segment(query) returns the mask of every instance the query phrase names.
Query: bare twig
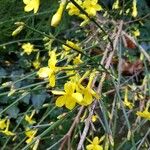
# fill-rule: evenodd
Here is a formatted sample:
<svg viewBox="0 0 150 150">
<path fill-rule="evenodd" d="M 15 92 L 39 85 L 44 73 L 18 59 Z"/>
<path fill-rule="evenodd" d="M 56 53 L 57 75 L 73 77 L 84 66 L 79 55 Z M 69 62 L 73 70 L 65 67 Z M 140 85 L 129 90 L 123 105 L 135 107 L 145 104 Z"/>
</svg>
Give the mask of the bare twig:
<svg viewBox="0 0 150 150">
<path fill-rule="evenodd" d="M 69 147 L 70 143 L 70 138 L 73 131 L 76 125 L 77 124 L 78 124 L 80 117 L 84 109 L 84 106 L 80 107 L 80 109 L 72 124 L 69 130 L 63 138 L 63 142 L 61 144 L 60 148 L 58 149 L 62 150 L 66 142 L 68 141 L 68 149 L 70 150 L 70 145 Z"/>
<path fill-rule="evenodd" d="M 126 35 L 130 40 L 132 40 L 133 43 L 138 47 L 141 52 L 142 54 L 143 52 L 143 54 L 147 59 L 150 63 L 150 55 L 144 50 L 140 44 L 139 45 L 137 41 L 136 43 L 136 40 L 125 32 L 126 31 L 122 31 L 122 33 Z"/>
<path fill-rule="evenodd" d="M 77 149 L 77 150 L 81 150 L 82 146 L 84 142 L 89 129 L 91 118 L 92 114 L 93 115 L 95 107 L 97 103 L 97 101 L 95 100 L 91 108 L 92 108 L 85 122 L 85 126 L 81 136 L 80 139 Z M 105 68 L 108 69 L 111 63 L 113 55 L 114 55 L 114 52 L 117 45 L 117 43 L 121 33 L 123 24 L 123 21 L 121 21 L 120 24 L 119 29 L 114 41 L 113 46 L 113 51 L 111 51 L 109 55 L 106 63 Z M 105 81 L 106 73 L 103 73 L 101 80 L 97 89 L 97 92 L 100 93 L 101 93 L 101 90 L 104 79 Z M 102 65 L 107 57 L 107 54 L 109 51 L 108 50 L 104 53 L 101 63 Z M 107 45 L 107 49 L 109 49 L 109 46 L 111 45 Z"/>
</svg>

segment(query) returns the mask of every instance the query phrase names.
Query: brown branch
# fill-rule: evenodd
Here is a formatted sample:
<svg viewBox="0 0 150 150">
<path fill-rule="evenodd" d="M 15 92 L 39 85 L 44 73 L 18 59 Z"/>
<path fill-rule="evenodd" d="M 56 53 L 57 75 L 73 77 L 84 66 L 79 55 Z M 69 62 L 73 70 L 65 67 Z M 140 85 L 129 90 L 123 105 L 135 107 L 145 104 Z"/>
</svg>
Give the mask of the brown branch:
<svg viewBox="0 0 150 150">
<path fill-rule="evenodd" d="M 141 18 L 138 18 L 134 20 L 123 23 L 126 25 L 126 24 L 135 23 L 135 22 L 143 20 L 147 18 L 148 17 L 150 17 L 150 13 L 148 13 L 148 14 Z"/>
<path fill-rule="evenodd" d="M 81 150 L 82 146 L 84 142 L 89 129 L 90 125 L 91 118 L 94 112 L 95 107 L 97 103 L 97 101 L 95 100 L 91 108 L 92 108 L 85 122 L 85 126 L 81 136 L 80 139 L 77 149 L 77 150 Z M 114 41 L 113 46 L 113 51 L 111 51 L 109 55 L 106 63 L 105 68 L 108 69 L 111 63 L 113 55 L 114 55 L 114 52 L 116 48 L 118 41 L 119 38 L 122 30 L 123 22 L 122 20 L 120 23 L 119 29 Z M 101 92 L 102 85 L 106 77 L 106 74 L 108 73 L 103 73 L 103 74 L 98 87 L 97 90 L 98 93 L 102 93 Z M 103 64 L 105 59 L 107 58 L 107 54 L 109 51 L 107 50 L 102 59 L 101 64 Z M 109 49 L 109 47 L 107 44 L 107 49 Z"/>
<path fill-rule="evenodd" d="M 73 131 L 75 127 L 79 122 L 80 118 L 80 116 L 82 113 L 84 109 L 84 106 L 83 106 L 81 107 L 80 108 L 80 109 L 72 124 L 69 130 L 63 138 L 63 142 L 62 142 L 60 147 L 59 150 L 61 150 L 65 147 L 64 146 L 68 140 L 68 150 L 70 150 L 70 138 Z"/>
<path fill-rule="evenodd" d="M 143 49 L 145 48 L 141 48 L 143 47 L 139 44 L 138 45 L 138 41 L 137 43 L 136 40 L 124 31 L 121 32 L 128 37 L 139 49 L 141 52 L 142 54 L 143 52 L 143 54 L 147 59 L 150 63 L 150 55 Z"/>
</svg>

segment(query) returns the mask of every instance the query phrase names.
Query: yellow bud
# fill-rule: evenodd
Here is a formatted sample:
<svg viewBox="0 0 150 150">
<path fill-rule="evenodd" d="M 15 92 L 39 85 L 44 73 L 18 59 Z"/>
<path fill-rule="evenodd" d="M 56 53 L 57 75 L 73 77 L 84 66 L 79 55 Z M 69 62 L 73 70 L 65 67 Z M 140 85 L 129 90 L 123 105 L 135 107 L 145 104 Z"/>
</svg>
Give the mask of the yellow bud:
<svg viewBox="0 0 150 150">
<path fill-rule="evenodd" d="M 119 0 L 116 0 L 113 5 L 112 8 L 113 9 L 119 9 Z"/>
<path fill-rule="evenodd" d="M 137 4 L 136 0 L 133 0 L 132 12 L 132 16 L 135 17 L 136 17 L 138 13 L 137 8 Z"/>
<path fill-rule="evenodd" d="M 63 3 L 60 3 L 60 5 L 57 11 L 53 16 L 51 22 L 51 26 L 56 27 L 57 27 L 61 20 L 63 12 L 65 6 L 65 2 L 61 2 Z"/>
<path fill-rule="evenodd" d="M 17 29 L 12 32 L 12 36 L 16 36 L 18 34 L 23 30 L 24 26 L 22 25 L 17 28 Z"/>
<path fill-rule="evenodd" d="M 24 26 L 26 24 L 23 22 L 15 22 L 14 24 L 18 26 Z"/>
</svg>

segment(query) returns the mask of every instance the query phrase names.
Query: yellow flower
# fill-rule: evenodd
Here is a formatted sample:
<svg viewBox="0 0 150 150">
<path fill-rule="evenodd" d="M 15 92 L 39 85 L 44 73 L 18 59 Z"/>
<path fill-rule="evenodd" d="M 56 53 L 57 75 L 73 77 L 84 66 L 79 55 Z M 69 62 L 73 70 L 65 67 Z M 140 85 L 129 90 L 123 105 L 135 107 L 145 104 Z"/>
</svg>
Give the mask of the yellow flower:
<svg viewBox="0 0 150 150">
<path fill-rule="evenodd" d="M 135 29 L 137 30 L 132 31 L 133 35 L 136 37 L 140 36 L 140 32 L 139 29 Z"/>
<path fill-rule="evenodd" d="M 25 116 L 25 120 L 31 125 L 37 122 L 32 119 L 32 118 L 35 113 L 35 110 L 33 110 L 30 116 L 26 115 Z"/>
<path fill-rule="evenodd" d="M 0 129 L 2 129 L 6 128 L 6 119 L 0 119 Z"/>
<path fill-rule="evenodd" d="M 93 141 L 90 141 L 91 144 L 87 145 L 86 148 L 88 150 L 103 150 L 103 147 L 100 145 L 99 145 L 101 141 L 100 141 L 98 137 L 94 137 Z"/>
<path fill-rule="evenodd" d="M 124 101 L 123 104 L 129 108 L 130 109 L 132 109 L 134 105 L 132 104 L 134 103 L 129 102 L 128 99 L 128 88 L 126 86 L 125 91 Z"/>
<path fill-rule="evenodd" d="M 78 56 L 73 59 L 73 64 L 77 65 L 83 63 L 83 61 L 81 59 L 81 54 L 78 55 Z"/>
<path fill-rule="evenodd" d="M 137 111 L 136 115 L 137 113 L 137 115 L 146 119 L 150 120 L 150 111 L 149 113 L 148 108 L 146 108 L 143 112 L 139 111 Z"/>
<path fill-rule="evenodd" d="M 31 143 L 34 138 L 38 130 L 36 129 L 32 129 L 31 131 L 28 127 L 25 132 L 25 136 L 26 135 L 28 139 L 26 141 L 27 145 L 28 143 L 29 145 L 30 141 Z"/>
<path fill-rule="evenodd" d="M 96 121 L 98 117 L 97 115 L 92 115 L 92 119 L 91 117 L 92 122 L 96 122 Z"/>
<path fill-rule="evenodd" d="M 11 120 L 7 119 L 6 127 L 5 130 L 1 131 L 0 132 L 8 136 L 14 136 L 16 134 L 10 131 L 9 130 L 10 121 Z"/>
<path fill-rule="evenodd" d="M 73 3 L 69 2 L 66 8 L 67 9 L 70 16 L 75 15 L 79 15 L 80 13 L 80 11 Z M 82 1 L 80 0 L 75 0 L 76 3 L 81 6 L 82 5 Z"/>
<path fill-rule="evenodd" d="M 99 95 L 91 88 L 93 80 L 95 76 L 95 72 L 94 72 L 90 74 L 88 85 L 85 87 L 80 84 L 80 86 L 79 84 L 79 89 L 78 89 L 83 95 L 84 96 L 82 102 L 81 100 L 80 104 L 85 106 L 90 105 L 93 101 L 93 97 L 96 97 L 94 98 L 99 99 Z M 88 72 L 86 72 L 85 75 L 86 76 L 84 76 L 80 79 L 80 83 L 82 82 L 82 80 L 86 77 L 87 74 L 88 76 Z"/>
<path fill-rule="evenodd" d="M 24 7 L 24 11 L 28 12 L 34 10 L 34 13 L 38 13 L 37 12 L 39 8 L 40 2 L 40 0 L 23 0 L 23 1 L 26 6 Z"/>
<path fill-rule="evenodd" d="M 119 9 L 119 0 L 116 0 L 113 5 L 112 8 L 113 9 Z"/>
<path fill-rule="evenodd" d="M 89 16 L 95 16 L 97 11 L 103 10 L 102 9 L 101 5 L 97 4 L 98 2 L 98 0 L 85 0 L 83 3 L 83 7 L 84 7 L 86 12 L 87 12 Z"/>
<path fill-rule="evenodd" d="M 132 16 L 135 17 L 136 17 L 138 13 L 137 10 L 137 1 L 135 0 L 133 0 L 132 12 Z"/>
<path fill-rule="evenodd" d="M 51 22 L 51 26 L 56 27 L 57 27 L 61 20 L 64 9 L 65 8 L 66 0 L 62 0 L 62 2 L 61 2 L 59 7 L 57 11 L 53 16 Z"/>
<path fill-rule="evenodd" d="M 75 83 L 74 83 L 70 81 L 66 83 L 65 83 L 64 87 L 64 91 L 52 91 L 53 94 L 57 95 L 61 95 L 63 96 L 59 96 L 56 101 L 56 106 L 61 107 L 65 105 L 66 107 L 66 108 L 70 109 L 70 110 L 74 108 L 76 104 L 76 102 L 81 102 L 83 98 L 81 93 L 77 92 L 75 92 L 75 87 L 76 87 Z"/>
<path fill-rule="evenodd" d="M 32 54 L 31 53 L 34 49 L 34 45 L 29 43 L 25 43 L 22 45 L 22 49 L 24 50 L 24 54 L 25 53 L 28 55 Z"/>
<path fill-rule="evenodd" d="M 50 58 L 48 62 L 48 67 L 46 67 L 40 68 L 38 72 L 37 73 L 40 78 L 47 78 L 48 76 L 49 80 L 49 85 L 52 87 L 56 86 L 55 85 L 55 74 L 59 69 L 60 68 L 56 67 L 57 59 L 56 60 L 56 55 L 55 51 L 52 51 L 50 54 Z"/>
</svg>

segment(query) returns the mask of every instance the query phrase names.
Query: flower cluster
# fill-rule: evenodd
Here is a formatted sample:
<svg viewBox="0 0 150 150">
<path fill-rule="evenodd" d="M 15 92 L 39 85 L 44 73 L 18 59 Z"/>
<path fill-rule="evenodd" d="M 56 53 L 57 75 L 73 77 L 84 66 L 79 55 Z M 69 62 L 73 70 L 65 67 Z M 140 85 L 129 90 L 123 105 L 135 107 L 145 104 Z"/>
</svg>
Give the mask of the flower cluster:
<svg viewBox="0 0 150 150">
<path fill-rule="evenodd" d="M 89 0 L 85 0 L 83 1 L 79 0 L 75 0 L 76 3 L 87 13 L 89 17 L 92 17 L 96 16 L 97 11 L 99 11 L 103 10 L 101 5 L 98 4 L 98 0 L 91 0 L 93 1 Z M 80 25 L 82 26 L 86 24 L 89 20 L 89 18 L 84 14 L 71 2 L 69 2 L 66 8 L 68 10 L 68 14 L 72 16 L 75 15 L 83 19 L 84 20 Z"/>
<path fill-rule="evenodd" d="M 56 95 L 62 95 L 58 97 L 56 101 L 56 106 L 61 107 L 65 105 L 66 107 L 66 108 L 70 109 L 70 110 L 74 108 L 76 104 L 77 103 L 83 106 L 85 106 L 90 105 L 93 101 L 94 98 L 98 99 L 99 97 L 97 93 L 92 89 L 92 82 L 94 78 L 95 73 L 94 71 L 90 74 L 88 70 L 81 78 L 80 78 L 79 74 L 77 78 L 77 76 L 73 76 L 70 81 L 66 82 L 64 86 L 64 91 L 59 91 L 53 90 L 52 93 Z M 85 88 L 82 84 L 82 81 L 89 75 L 90 75 L 88 83 L 86 87 Z"/>
</svg>

